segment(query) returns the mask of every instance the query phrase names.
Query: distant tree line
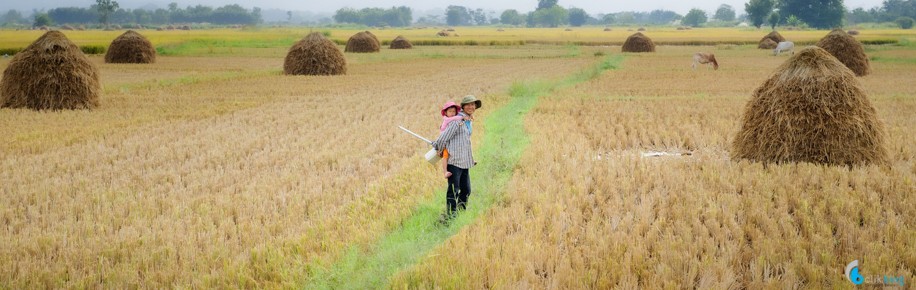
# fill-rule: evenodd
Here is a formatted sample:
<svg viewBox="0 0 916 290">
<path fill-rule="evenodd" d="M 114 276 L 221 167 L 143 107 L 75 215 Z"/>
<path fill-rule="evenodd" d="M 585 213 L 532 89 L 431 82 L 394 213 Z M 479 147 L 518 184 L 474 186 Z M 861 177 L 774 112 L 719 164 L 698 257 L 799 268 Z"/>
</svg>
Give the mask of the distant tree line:
<svg viewBox="0 0 916 290">
<path fill-rule="evenodd" d="M 900 27 L 907 28 L 912 27 L 916 13 L 916 0 L 884 0 L 881 6 L 868 9 L 858 8 L 848 11 L 841 0 L 748 0 L 744 8 L 745 16 L 737 17 L 734 7 L 722 3 L 712 16 L 699 9 L 692 9 L 685 15 L 666 10 L 655 10 L 648 12 L 621 12 L 605 14 L 590 14 L 580 8 L 565 8 L 558 5 L 558 0 L 538 0 L 534 11 L 523 13 L 511 8 L 500 13 L 456 5 L 448 6 L 444 15 L 427 15 L 416 20 L 418 24 L 445 24 L 453 26 L 500 25 L 543 27 L 594 25 L 661 25 L 677 23 L 690 26 L 701 26 L 710 21 L 718 21 L 719 25 L 734 25 L 740 20 L 747 20 L 750 24 L 759 28 L 765 25 L 772 27 L 779 25 L 806 26 L 823 29 L 868 22 L 896 22 Z M 103 18 L 100 14 L 99 3 L 88 8 L 68 7 L 51 9 L 46 12 L 36 12 L 28 19 L 14 9 L 0 15 L 0 24 L 46 23 L 67 24 L 96 23 L 105 18 L 112 23 L 160 24 L 175 23 L 254 24 L 262 22 L 261 9 L 256 7 L 250 11 L 236 4 L 215 8 L 199 5 L 182 9 L 175 3 L 170 3 L 167 9 L 146 10 L 116 8 Z M 399 6 L 388 9 L 380 8 L 341 8 L 332 16 L 335 22 L 360 24 L 370 26 L 385 26 L 402 27 L 414 24 L 411 7 Z"/>
<path fill-rule="evenodd" d="M 912 28 L 912 21 L 916 16 L 916 0 L 885 0 L 881 6 L 872 8 L 867 10 L 862 8 L 857 8 L 847 12 L 846 15 L 847 21 L 854 24 L 872 22 L 896 22 L 904 28 L 908 28 Z M 905 24 L 901 25 L 901 22 L 905 23 L 909 22 L 908 27 Z"/>
<path fill-rule="evenodd" d="M 748 20 L 758 28 L 767 23 L 772 27 L 780 24 L 785 24 L 793 26 L 809 26 L 822 29 L 841 27 L 845 24 L 853 24 L 869 22 L 896 22 L 903 28 L 912 27 L 912 20 L 916 15 L 916 0 L 884 0 L 881 6 L 869 9 L 857 8 L 851 11 L 847 11 L 841 0 L 750 0 L 744 5 Z"/>
<path fill-rule="evenodd" d="M 333 18 L 337 23 L 347 23 L 360 24 L 370 26 L 386 26 L 399 27 L 412 25 L 413 20 L 411 8 L 404 6 L 399 6 L 388 9 L 378 8 L 365 8 L 358 10 L 351 8 L 342 8 L 337 10 Z"/>
<path fill-rule="evenodd" d="M 51 9 L 46 12 L 35 12 L 32 17 L 36 25 L 63 24 L 87 24 L 105 22 L 120 24 L 143 24 L 196 23 L 229 24 L 257 24 L 262 22 L 261 9 L 256 7 L 251 10 L 246 9 L 236 4 L 228 5 L 216 8 L 201 5 L 179 8 L 177 3 L 170 3 L 167 9 L 158 9 L 154 10 L 114 8 L 104 18 L 101 13 L 107 9 L 99 9 L 98 3 L 87 8 L 79 7 L 64 7 Z M 18 11 L 10 10 L 0 19 L 0 23 L 29 23 Z"/>
</svg>

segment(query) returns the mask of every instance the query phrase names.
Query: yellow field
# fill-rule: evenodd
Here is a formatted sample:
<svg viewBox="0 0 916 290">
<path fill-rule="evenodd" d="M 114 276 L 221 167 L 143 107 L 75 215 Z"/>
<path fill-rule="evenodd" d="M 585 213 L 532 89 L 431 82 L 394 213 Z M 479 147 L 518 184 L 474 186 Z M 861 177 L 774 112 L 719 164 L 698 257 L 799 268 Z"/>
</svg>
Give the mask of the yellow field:
<svg viewBox="0 0 916 290">
<path fill-rule="evenodd" d="M 485 101 L 474 130 L 475 145 L 488 135 L 487 116 L 510 102 L 509 86 L 520 81 L 564 78 L 604 60 L 596 52 L 616 56 L 621 48 L 538 45 L 504 46 L 422 46 L 406 51 L 383 50 L 378 54 L 346 54 L 350 68 L 346 76 L 310 77 L 281 75 L 285 47 L 251 47 L 251 43 L 303 36 L 307 29 L 143 32 L 157 45 L 204 39 L 235 41 L 234 46 L 192 47 L 182 56 L 161 56 L 154 65 L 104 64 L 100 55 L 90 58 L 100 68 L 104 89 L 101 108 L 92 111 L 40 112 L 0 109 L 0 231 L 0 289 L 73 288 L 300 288 L 317 279 L 316 271 L 332 268 L 350 248 L 374 249 L 380 238 L 395 230 L 426 200 L 442 201 L 444 183 L 438 171 L 416 156 L 426 149 L 394 126 L 402 125 L 431 137 L 437 134 L 439 105 L 472 93 Z M 861 79 L 887 129 L 891 165 L 849 168 L 805 164 L 765 165 L 727 158 L 730 142 L 750 93 L 786 58 L 743 46 L 661 46 L 655 54 L 626 54 L 620 67 L 585 82 L 546 93 L 525 118 L 524 132 L 532 139 L 506 188 L 496 189 L 497 202 L 474 221 L 417 261 L 374 287 L 474 289 L 539 288 L 850 288 L 842 273 L 846 263 L 859 258 L 864 274 L 903 276 L 909 286 L 916 277 L 916 56 L 913 46 L 868 46 L 874 73 Z M 479 40 L 615 41 L 632 33 L 620 29 L 524 29 L 458 28 L 461 37 Z M 649 31 L 656 40 L 758 41 L 763 32 L 731 29 Z M 690 69 L 690 55 L 697 51 L 716 52 L 721 70 Z M 79 44 L 105 44 L 121 32 L 65 32 Z M 1 31 L 0 46 L 23 47 L 39 33 Z M 373 30 L 383 40 L 402 34 L 412 39 L 433 39 L 434 30 Z M 910 39 L 913 31 L 862 31 L 861 39 Z M 786 38 L 816 40 L 827 32 L 786 31 Z M 650 150 L 690 155 L 641 157 Z M 343 40 L 355 31 L 333 30 L 332 37 Z M 0 59 L 0 71 L 10 62 Z M 477 183 L 489 177 L 473 175 Z"/>
<path fill-rule="evenodd" d="M 873 63 L 875 73 L 862 79 L 889 132 L 893 164 L 886 167 L 845 168 L 798 164 L 768 165 L 728 159 L 729 144 L 739 126 L 740 114 L 751 93 L 784 58 L 763 56 L 755 51 L 721 51 L 722 67 L 719 71 L 691 71 L 683 57 L 699 48 L 662 48 L 657 54 L 629 56 L 622 70 L 608 72 L 598 79 L 540 100 L 524 127 L 534 138 L 504 198 L 480 221 L 447 242 L 415 268 L 402 272 L 392 283 L 428 287 L 517 289 L 569 288 L 573 289 L 642 288 L 758 289 L 777 288 L 847 288 L 852 285 L 843 276 L 844 266 L 853 260 L 866 260 L 868 274 L 904 276 L 908 284 L 916 277 L 916 231 L 913 227 L 916 210 L 916 99 L 914 65 Z M 684 156 L 642 157 L 645 152 L 691 153 Z M 898 51 L 882 51 L 877 55 L 902 53 Z"/>
</svg>

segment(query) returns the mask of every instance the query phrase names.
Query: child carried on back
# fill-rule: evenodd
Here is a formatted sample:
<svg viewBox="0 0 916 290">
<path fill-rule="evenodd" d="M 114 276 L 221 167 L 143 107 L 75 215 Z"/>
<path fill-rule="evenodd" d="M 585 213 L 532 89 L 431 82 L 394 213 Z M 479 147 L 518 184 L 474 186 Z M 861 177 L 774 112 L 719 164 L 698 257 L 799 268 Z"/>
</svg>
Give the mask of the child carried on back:
<svg viewBox="0 0 916 290">
<path fill-rule="evenodd" d="M 458 115 L 461 109 L 455 102 L 449 101 L 444 104 L 442 109 L 440 112 L 443 117 L 443 121 L 440 127 L 440 135 L 447 128 L 448 124 L 454 121 L 458 121 L 465 120 L 466 117 Z M 445 178 L 449 178 L 452 173 L 447 170 L 448 162 L 448 153 L 447 149 L 443 149 L 439 156 L 442 156 L 443 164 L 443 169 Z"/>
</svg>

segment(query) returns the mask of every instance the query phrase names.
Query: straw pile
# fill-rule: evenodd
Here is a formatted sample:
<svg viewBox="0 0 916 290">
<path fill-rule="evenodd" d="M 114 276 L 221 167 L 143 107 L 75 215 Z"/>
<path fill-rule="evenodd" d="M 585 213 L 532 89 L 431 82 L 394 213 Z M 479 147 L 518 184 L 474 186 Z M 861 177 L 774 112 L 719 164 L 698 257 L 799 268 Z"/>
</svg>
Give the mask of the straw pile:
<svg viewBox="0 0 916 290">
<path fill-rule="evenodd" d="M 393 40 L 392 41 L 389 48 L 392 49 L 410 49 L 412 48 L 412 44 L 405 38 L 404 37 L 399 35 Z"/>
<path fill-rule="evenodd" d="M 758 49 L 775 49 L 779 42 L 785 41 L 785 39 L 782 35 L 775 31 L 772 31 L 761 39 L 758 45 Z"/>
<path fill-rule="evenodd" d="M 867 75 L 870 71 L 869 60 L 864 51 L 862 44 L 857 40 L 845 32 L 841 29 L 834 29 L 817 43 L 816 46 L 821 47 L 835 57 L 858 76 L 862 76 Z"/>
<path fill-rule="evenodd" d="M 763 38 L 758 45 L 758 49 L 775 49 L 778 45 L 778 43 L 769 38 Z"/>
<path fill-rule="evenodd" d="M 832 165 L 859 165 L 884 163 L 887 159 L 884 137 L 884 128 L 858 80 L 851 71 L 820 47 L 809 47 L 802 50 L 779 67 L 773 75 L 758 88 L 745 108 L 742 127 L 732 143 L 732 157 L 748 159 L 763 162 L 808 162 Z"/>
<path fill-rule="evenodd" d="M 150 41 L 140 34 L 132 30 L 129 30 L 124 33 L 112 41 L 105 56 L 105 63 L 155 63 L 156 57 L 156 51 Z"/>
<path fill-rule="evenodd" d="M 49 31 L 23 50 L 15 55 L 3 73 L 3 77 L 0 83 L 0 108 L 27 108 L 38 110 L 88 109 L 97 107 L 99 103 L 99 95 L 101 90 L 98 71 L 76 45 L 71 42 L 64 34 L 58 31 Z"/>
<path fill-rule="evenodd" d="M 284 62 L 284 73 L 290 75 L 335 75 L 346 74 L 346 60 L 343 54 L 332 41 L 326 38 L 320 32 L 313 32 L 292 46 L 287 55 Z"/>
<path fill-rule="evenodd" d="M 364 32 L 359 32 L 350 37 L 347 43 L 345 48 L 345 52 L 365 53 L 378 52 L 380 51 L 380 43 L 375 35 L 368 31 L 362 31 Z"/>
<path fill-rule="evenodd" d="M 655 52 L 655 46 L 652 40 L 640 32 L 638 32 L 628 37 L 622 47 L 622 52 Z"/>
</svg>

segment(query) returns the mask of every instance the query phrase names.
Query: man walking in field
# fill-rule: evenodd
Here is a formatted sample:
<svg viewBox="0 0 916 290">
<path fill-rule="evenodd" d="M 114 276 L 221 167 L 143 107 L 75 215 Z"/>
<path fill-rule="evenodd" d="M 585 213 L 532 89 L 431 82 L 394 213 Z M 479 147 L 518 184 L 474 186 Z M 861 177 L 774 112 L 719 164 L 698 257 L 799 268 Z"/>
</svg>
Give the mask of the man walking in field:
<svg viewBox="0 0 916 290">
<path fill-rule="evenodd" d="M 432 144 L 437 151 L 448 150 L 449 154 L 447 169 L 451 174 L 448 178 L 448 187 L 446 192 L 447 212 L 443 218 L 443 222 L 455 217 L 457 211 L 465 209 L 471 189 L 469 169 L 477 163 L 473 158 L 470 138 L 472 130 L 473 115 L 477 108 L 481 108 L 482 102 L 472 95 L 468 95 L 463 98 L 460 104 L 462 109 L 461 115 L 465 116 L 466 121 L 457 121 L 449 123 L 446 128 Z"/>
</svg>

